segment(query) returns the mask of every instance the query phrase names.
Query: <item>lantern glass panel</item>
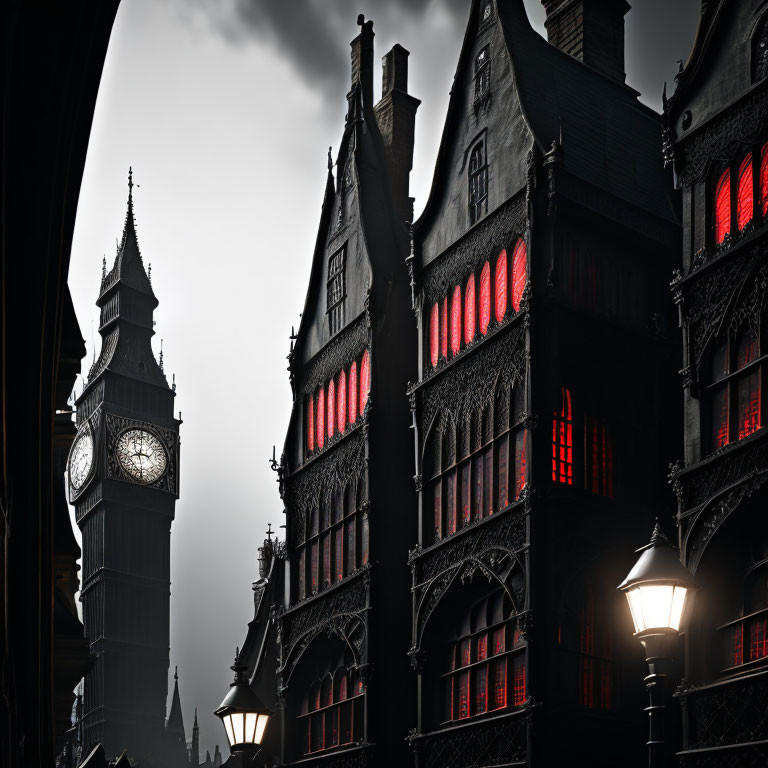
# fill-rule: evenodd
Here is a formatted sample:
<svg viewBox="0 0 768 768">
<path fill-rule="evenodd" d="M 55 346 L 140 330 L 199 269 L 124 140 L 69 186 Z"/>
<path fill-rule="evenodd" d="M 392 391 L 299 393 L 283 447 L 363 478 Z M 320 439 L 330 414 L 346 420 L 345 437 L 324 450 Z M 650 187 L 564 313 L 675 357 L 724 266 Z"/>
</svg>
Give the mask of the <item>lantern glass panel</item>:
<svg viewBox="0 0 768 768">
<path fill-rule="evenodd" d="M 638 633 L 651 629 L 665 628 L 679 631 L 687 592 L 687 588 L 677 585 L 652 585 L 646 584 L 634 588 L 628 591 L 627 595 L 636 631 Z"/>
<path fill-rule="evenodd" d="M 269 719 L 269 715 L 265 714 L 260 714 L 258 717 L 258 723 L 256 727 L 254 742 L 256 744 L 261 744 L 267 723 Z"/>
<path fill-rule="evenodd" d="M 245 713 L 245 734 L 244 743 L 255 743 L 255 733 L 258 716 L 256 713 Z"/>
<path fill-rule="evenodd" d="M 235 738 L 230 715 L 225 715 L 222 719 L 224 724 L 227 735 L 230 745 L 230 747 L 235 744 Z"/>
<path fill-rule="evenodd" d="M 244 735 L 244 731 L 245 713 L 236 712 L 231 714 L 235 739 L 235 743 L 238 744 L 244 743 L 245 740 Z"/>
</svg>

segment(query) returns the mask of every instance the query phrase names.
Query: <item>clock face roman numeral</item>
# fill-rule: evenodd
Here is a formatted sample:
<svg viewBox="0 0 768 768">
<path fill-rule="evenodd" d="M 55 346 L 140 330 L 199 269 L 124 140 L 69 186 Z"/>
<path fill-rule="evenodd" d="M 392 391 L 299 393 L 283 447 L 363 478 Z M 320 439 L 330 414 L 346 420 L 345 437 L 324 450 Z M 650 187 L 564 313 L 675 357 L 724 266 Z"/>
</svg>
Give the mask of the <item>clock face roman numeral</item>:
<svg viewBox="0 0 768 768">
<path fill-rule="evenodd" d="M 116 456 L 123 471 L 132 479 L 146 485 L 154 483 L 162 477 L 167 467 L 167 455 L 161 442 L 155 434 L 143 429 L 128 429 L 119 436 L 115 450 Z"/>
<path fill-rule="evenodd" d="M 93 464 L 94 452 L 93 439 L 89 429 L 81 431 L 74 443 L 70 454 L 69 465 L 69 477 L 71 486 L 73 490 L 78 491 L 84 486 L 85 482 L 88 478 Z"/>
</svg>

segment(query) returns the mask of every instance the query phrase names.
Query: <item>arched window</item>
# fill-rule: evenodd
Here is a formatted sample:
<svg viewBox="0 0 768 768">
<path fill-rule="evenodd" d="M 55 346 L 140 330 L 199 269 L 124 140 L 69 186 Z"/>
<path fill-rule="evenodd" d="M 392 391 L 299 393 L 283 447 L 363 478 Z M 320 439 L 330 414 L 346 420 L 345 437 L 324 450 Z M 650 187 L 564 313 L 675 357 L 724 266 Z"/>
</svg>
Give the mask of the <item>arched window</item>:
<svg viewBox="0 0 768 768">
<path fill-rule="evenodd" d="M 317 409 L 316 440 L 318 449 L 322 449 L 325 443 L 325 413 L 326 409 L 325 390 L 321 387 L 318 394 L 317 405 Z"/>
<path fill-rule="evenodd" d="M 310 687 L 302 702 L 298 719 L 303 730 L 302 753 L 306 755 L 326 751 L 351 744 L 358 736 L 356 722 L 362 722 L 362 686 L 350 684 L 350 680 L 356 678 L 352 672 L 344 667 L 337 669 L 332 678 L 330 671 L 326 673 L 321 681 L 314 682 Z"/>
<path fill-rule="evenodd" d="M 307 424 L 307 449 L 308 453 L 314 452 L 315 436 L 314 405 L 314 398 L 311 393 L 307 402 L 306 422 Z"/>
<path fill-rule="evenodd" d="M 368 350 L 365 350 L 362 357 L 360 368 L 360 392 L 359 405 L 360 411 L 362 414 L 365 410 L 370 390 L 370 358 Z"/>
<path fill-rule="evenodd" d="M 757 335 L 753 331 L 749 330 L 743 333 L 740 338 L 737 353 L 737 371 L 749 370 L 739 375 L 737 389 L 737 417 L 738 439 L 742 439 L 756 431 L 761 425 L 761 369 L 750 365 L 759 358 L 759 344 Z"/>
<path fill-rule="evenodd" d="M 465 287 L 464 322 L 464 341 L 465 345 L 469 345 L 474 339 L 476 326 L 476 307 L 475 278 L 474 274 L 470 274 Z"/>
<path fill-rule="evenodd" d="M 766 16 L 760 21 L 753 39 L 752 48 L 752 82 L 755 83 L 765 78 L 768 73 L 768 16 Z"/>
<path fill-rule="evenodd" d="M 552 456 L 552 481 L 570 485 L 573 484 L 573 426 L 571 394 L 568 388 L 561 387 L 561 405 L 559 411 L 555 411 L 553 421 Z"/>
<path fill-rule="evenodd" d="M 349 395 L 348 399 L 349 419 L 349 423 L 352 424 L 356 423 L 358 412 L 358 384 L 357 365 L 356 361 L 351 363 L 349 377 Z"/>
<path fill-rule="evenodd" d="M 481 140 L 472 150 L 470 156 L 468 175 L 469 192 L 468 193 L 470 224 L 477 222 L 481 216 L 487 212 L 488 172 L 486 157 L 485 143 Z"/>
<path fill-rule="evenodd" d="M 448 649 L 446 671 L 443 677 L 443 723 L 448 724 L 488 713 L 522 705 L 527 699 L 525 644 L 523 637 L 511 624 L 512 612 L 507 596 L 500 590 L 471 607 L 457 629 L 456 634 Z"/>
<path fill-rule="evenodd" d="M 502 250 L 497 259 L 495 273 L 495 318 L 498 323 L 502 322 L 506 313 L 508 300 L 507 295 L 507 254 L 505 249 Z"/>
<path fill-rule="evenodd" d="M 430 359 L 432 367 L 436 367 L 438 362 L 439 346 L 439 308 L 436 301 L 432 308 L 430 316 L 430 327 L 429 331 L 430 347 Z"/>
<path fill-rule="evenodd" d="M 714 204 L 714 217 L 715 243 L 718 244 L 722 243 L 731 230 L 731 194 L 730 169 L 728 168 L 722 174 L 715 187 Z"/>
<path fill-rule="evenodd" d="M 335 383 L 332 377 L 328 384 L 327 403 L 327 412 L 326 421 L 328 437 L 331 438 L 335 435 L 336 411 Z"/>
<path fill-rule="evenodd" d="M 513 254 L 512 293 L 512 305 L 515 312 L 519 311 L 522 298 L 527 278 L 527 250 L 525 241 L 521 237 L 517 242 Z"/>
<path fill-rule="evenodd" d="M 338 383 L 337 410 L 337 414 L 338 430 L 340 434 L 345 431 L 347 419 L 347 389 L 346 374 L 343 368 L 339 374 Z"/>
<path fill-rule="evenodd" d="M 451 318 L 450 322 L 451 352 L 454 357 L 459 353 L 461 345 L 461 327 L 462 303 L 461 290 L 460 286 L 454 286 L 451 302 Z"/>
<path fill-rule="evenodd" d="M 442 305 L 440 323 L 440 354 L 443 359 L 447 359 L 448 355 L 448 299 L 446 295 L 443 300 Z"/>
<path fill-rule="evenodd" d="M 743 161 L 739 169 L 738 182 L 737 207 L 737 221 L 738 229 L 742 230 L 753 217 L 754 210 L 753 199 L 753 180 L 752 153 L 749 153 Z"/>
<path fill-rule="evenodd" d="M 480 278 L 479 324 L 480 333 L 486 336 L 491 318 L 491 282 L 490 265 L 487 260 L 482 267 Z"/>
<path fill-rule="evenodd" d="M 760 189 L 761 209 L 764 216 L 768 213 L 768 144 L 765 144 L 761 150 L 760 171 Z"/>
</svg>

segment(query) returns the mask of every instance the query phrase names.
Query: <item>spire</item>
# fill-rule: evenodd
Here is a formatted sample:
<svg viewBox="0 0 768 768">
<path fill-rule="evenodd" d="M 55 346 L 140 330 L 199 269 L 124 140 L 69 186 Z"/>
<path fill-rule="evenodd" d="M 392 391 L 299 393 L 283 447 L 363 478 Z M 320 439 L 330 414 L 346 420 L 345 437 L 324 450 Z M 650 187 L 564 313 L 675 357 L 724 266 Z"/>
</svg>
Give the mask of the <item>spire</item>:
<svg viewBox="0 0 768 768">
<path fill-rule="evenodd" d="M 192 742 L 190 752 L 190 768 L 198 768 L 199 764 L 199 730 L 197 712 L 197 707 L 195 709 L 194 723 L 192 733 Z"/>
<path fill-rule="evenodd" d="M 176 667 L 174 677 L 174 688 L 170 713 L 166 725 L 166 731 L 173 734 L 185 742 L 186 739 L 179 691 L 178 678 L 178 667 Z"/>
</svg>

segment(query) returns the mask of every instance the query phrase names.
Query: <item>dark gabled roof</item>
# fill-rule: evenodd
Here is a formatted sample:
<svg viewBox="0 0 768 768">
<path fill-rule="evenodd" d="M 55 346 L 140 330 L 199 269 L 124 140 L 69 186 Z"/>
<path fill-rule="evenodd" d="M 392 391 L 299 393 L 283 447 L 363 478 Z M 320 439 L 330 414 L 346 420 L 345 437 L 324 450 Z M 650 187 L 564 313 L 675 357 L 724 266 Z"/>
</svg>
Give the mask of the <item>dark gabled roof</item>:
<svg viewBox="0 0 768 768">
<path fill-rule="evenodd" d="M 605 76 L 550 44 L 531 27 L 522 0 L 497 0 L 497 23 L 501 26 L 522 111 L 539 151 L 547 151 L 554 141 L 562 141 L 562 165 L 569 173 L 666 220 L 677 221 L 672 202 L 667 193 L 670 185 L 665 181 L 661 150 L 661 120 L 658 114 L 638 101 L 636 91 Z M 432 206 L 437 204 L 437 190 L 449 165 L 442 155 L 449 151 L 452 121 L 461 119 L 457 113 L 464 101 L 454 84 L 452 91 L 432 189 L 421 219 L 427 220 Z M 470 65 L 469 54 L 477 28 L 478 6 L 474 0 L 454 82 L 458 82 L 465 68 Z"/>
</svg>

